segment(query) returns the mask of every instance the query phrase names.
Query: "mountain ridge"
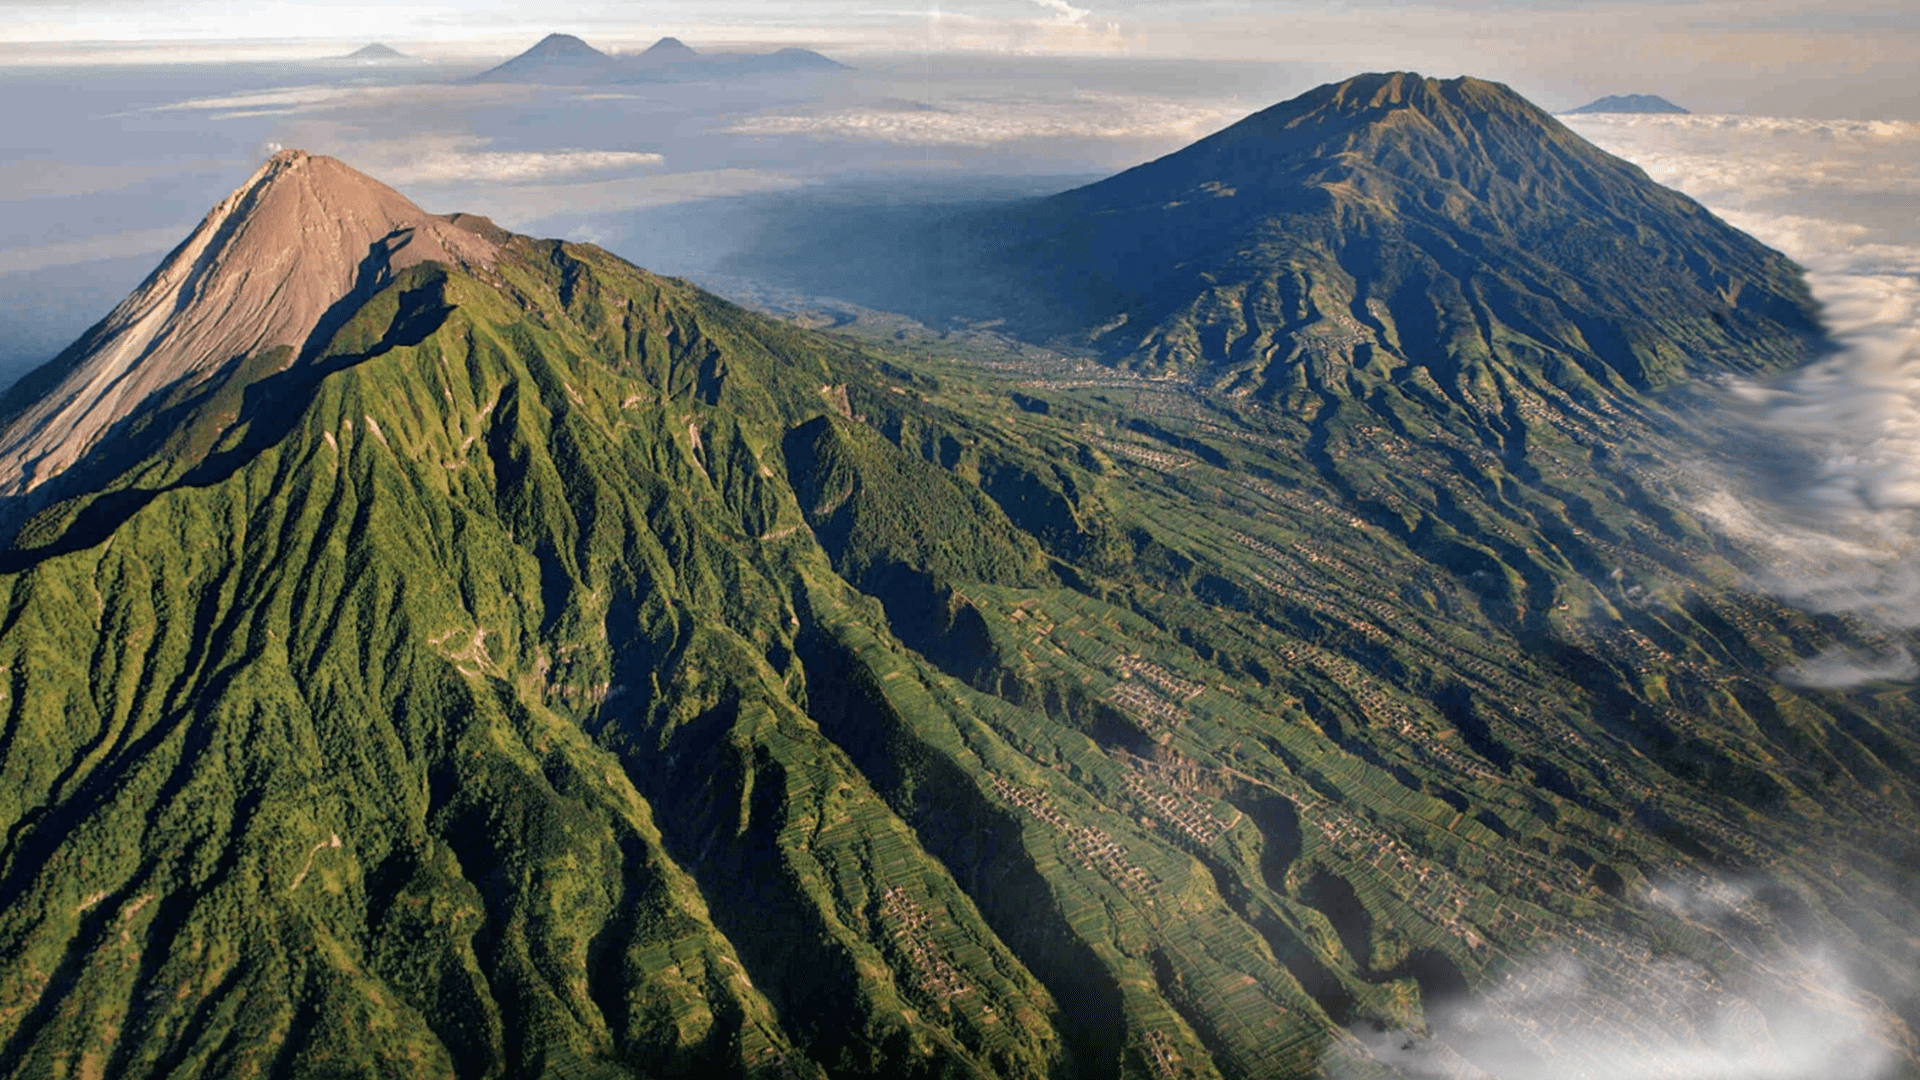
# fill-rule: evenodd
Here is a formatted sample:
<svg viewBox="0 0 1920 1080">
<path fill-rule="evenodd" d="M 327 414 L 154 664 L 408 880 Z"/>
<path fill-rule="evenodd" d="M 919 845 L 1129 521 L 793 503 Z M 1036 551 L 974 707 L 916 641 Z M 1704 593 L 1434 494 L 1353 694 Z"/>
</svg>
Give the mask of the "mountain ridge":
<svg viewBox="0 0 1920 1080">
<path fill-rule="evenodd" d="M 1920 946 L 1910 855 L 1920 812 L 1920 712 L 1901 694 L 1808 692 L 1773 677 L 1792 659 L 1872 635 L 1727 586 L 1740 573 L 1684 506 L 1660 502 L 1649 478 L 1680 449 L 1660 394 L 1618 379 L 1578 399 L 1524 365 L 1445 385 L 1316 359 L 1318 409 L 1031 351 L 974 352 L 961 337 L 873 342 L 800 330 L 583 245 L 518 236 L 459 215 L 428 221 L 486 242 L 486 260 L 425 259 L 344 287 L 323 329 L 218 369 L 117 458 L 91 457 L 5 553 L 0 594 L 0 1073 L 157 1076 L 1020 1077 L 1411 1077 L 1405 1044 L 1457 1071 L 1581 1067 L 1595 1042 L 1646 1054 L 1725 1054 L 1731 1029 L 1761 1057 L 1817 1028 L 1839 1054 L 1914 1068 Z M 1844 959 L 1845 978 L 1805 988 L 1809 941 Z M 1540 972 L 1580 971 L 1579 987 L 1539 1005 Z M 1463 387 L 1502 406 L 1473 412 L 1446 391 Z"/>
<path fill-rule="evenodd" d="M 624 56 L 603 52 L 572 35 L 553 33 L 517 56 L 468 80 L 474 82 L 552 82 L 558 85 L 575 85 L 693 81 L 823 71 L 843 70 L 845 66 L 811 50 L 788 47 L 769 53 L 700 53 L 673 37 L 664 37 L 640 53 Z"/>
</svg>

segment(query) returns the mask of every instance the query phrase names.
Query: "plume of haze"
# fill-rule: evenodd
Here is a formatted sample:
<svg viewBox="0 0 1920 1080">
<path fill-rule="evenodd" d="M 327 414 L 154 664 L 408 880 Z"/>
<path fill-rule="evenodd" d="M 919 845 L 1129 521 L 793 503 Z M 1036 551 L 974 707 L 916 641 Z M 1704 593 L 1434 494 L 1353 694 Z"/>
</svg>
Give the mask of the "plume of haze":
<svg viewBox="0 0 1920 1080">
<path fill-rule="evenodd" d="M 1855 614 L 1894 632 L 1920 627 L 1920 123 L 1908 121 L 1825 121 L 1743 116 L 1623 116 L 1567 117 L 1580 133 L 1647 169 L 1654 179 L 1692 194 L 1729 221 L 1787 254 L 1804 267 L 1837 349 L 1814 363 L 1769 382 L 1726 382 L 1718 418 L 1730 452 L 1705 456 L 1679 472 L 1676 485 L 1698 512 L 1753 555 L 1755 584 L 1791 603 L 1817 612 Z M 1878 652 L 1833 649 L 1780 672 L 1786 681 L 1824 689 L 1915 676 L 1920 667 L 1895 633 Z"/>
<path fill-rule="evenodd" d="M 686 275 L 710 271 L 741 238 L 742 205 L 755 221 L 788 192 L 883 191 L 891 198 L 997 197 L 1053 190 L 1164 153 L 1327 76 L 1315 67 L 1002 53 L 857 53 L 850 71 L 681 85 L 540 86 L 467 83 L 464 79 L 506 56 L 360 67 L 325 58 L 163 62 L 172 52 L 148 42 L 138 63 L 0 63 L 0 111 L 9 137 L 0 146 L 0 385 L 57 353 L 131 290 L 276 145 L 338 156 L 434 211 L 482 213 L 515 230 L 599 242 L 649 268 Z M 1023 2 L 1014 8 L 1023 25 L 1073 25 L 1074 13 Z M 735 44 L 691 38 L 700 50 L 766 50 L 782 42 Z M 614 38 L 589 43 L 635 50 L 650 42 Z"/>
<path fill-rule="evenodd" d="M 1360 1026 L 1328 1053 L 1325 1064 L 1335 1080 L 1375 1075 L 1383 1063 L 1410 1080 L 1883 1080 L 1898 1070 L 1897 1022 L 1885 1003 L 1859 988 L 1833 950 L 1817 940 L 1798 940 L 1767 902 L 1772 884 L 1701 878 L 1688 883 L 1665 879 L 1648 887 L 1646 900 L 1659 915 L 1720 931 L 1734 947 L 1718 971 L 1662 951 L 1633 935 L 1598 926 L 1552 943 L 1504 971 L 1493 986 L 1471 997 L 1427 1003 L 1424 1030 L 1383 1030 Z"/>
</svg>

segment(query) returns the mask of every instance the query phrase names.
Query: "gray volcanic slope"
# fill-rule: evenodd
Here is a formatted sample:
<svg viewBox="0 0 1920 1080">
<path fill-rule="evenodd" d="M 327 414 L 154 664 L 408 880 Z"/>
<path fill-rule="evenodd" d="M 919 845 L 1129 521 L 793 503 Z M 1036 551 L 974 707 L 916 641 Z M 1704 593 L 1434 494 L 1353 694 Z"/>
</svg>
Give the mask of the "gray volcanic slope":
<svg viewBox="0 0 1920 1080">
<path fill-rule="evenodd" d="M 491 240 L 426 212 L 390 188 L 368 180 L 334 159 L 289 149 L 275 154 L 243 186 L 221 203 L 131 296 L 51 364 L 22 380 L 0 403 L 0 497 L 30 492 L 68 469 L 127 418 L 166 395 L 190 388 L 231 363 L 283 346 L 293 348 L 295 357 L 332 306 L 359 290 L 374 287 L 396 270 L 430 260 L 465 266 L 489 265 L 494 254 Z"/>
</svg>

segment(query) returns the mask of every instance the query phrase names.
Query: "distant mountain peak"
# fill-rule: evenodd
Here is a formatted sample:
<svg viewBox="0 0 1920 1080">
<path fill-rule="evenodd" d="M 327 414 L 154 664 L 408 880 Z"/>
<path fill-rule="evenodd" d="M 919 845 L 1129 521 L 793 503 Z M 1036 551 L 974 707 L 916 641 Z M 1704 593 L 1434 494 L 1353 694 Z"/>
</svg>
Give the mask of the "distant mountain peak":
<svg viewBox="0 0 1920 1080">
<path fill-rule="evenodd" d="M 700 56 L 698 52 L 674 37 L 668 36 L 660 39 L 640 55 L 657 59 L 690 58 Z"/>
<path fill-rule="evenodd" d="M 1000 319 L 1019 337 L 1095 348 L 1113 362 L 1148 370 L 1189 372 L 1202 381 L 1299 404 L 1307 370 L 1327 362 L 1362 369 L 1379 357 L 1447 374 L 1492 359 L 1532 374 L 1540 356 L 1567 357 L 1621 386 L 1653 387 L 1712 370 L 1761 371 L 1797 361 L 1819 332 L 1805 285 L 1791 264 L 1629 163 L 1605 153 L 1515 91 L 1494 81 L 1388 72 L 1354 76 L 1274 105 L 1176 152 L 1087 186 L 1030 202 L 960 214 L 840 269 L 809 262 L 810 288 L 937 322 Z M 1435 311 L 1463 331 L 1433 346 Z"/>
<path fill-rule="evenodd" d="M 595 48 L 576 36 L 562 33 L 550 33 L 530 48 L 497 66 L 471 78 L 473 82 L 543 83 L 576 84 L 591 81 L 617 68 L 621 60 Z"/>
<path fill-rule="evenodd" d="M 1496 157 L 1526 169 L 1575 167 L 1575 158 L 1527 161 L 1527 156 L 1542 148 L 1580 140 L 1545 112 L 1504 84 L 1468 77 L 1441 80 L 1409 72 L 1368 73 L 1321 86 L 1257 113 L 1180 151 L 1057 198 L 1063 202 L 1103 204 L 1116 198 L 1129 205 L 1135 196 L 1156 207 L 1180 197 L 1179 192 L 1210 182 L 1250 193 L 1287 191 L 1312 196 L 1373 193 L 1382 198 L 1381 182 L 1420 185 L 1439 176 L 1470 185 L 1479 176 L 1502 188 Z M 1577 167 L 1611 168 L 1610 160 L 1577 153 Z M 1405 191 L 1394 197 L 1418 196 L 1419 192 Z"/>
<path fill-rule="evenodd" d="M 343 59 L 367 61 L 400 60 L 413 59 L 411 57 L 382 43 L 370 43 L 346 55 Z"/>
<path fill-rule="evenodd" d="M 1244 128 L 1252 132 L 1277 120 L 1287 128 L 1313 128 L 1339 121 L 1376 120 L 1395 112 L 1412 111 L 1428 115 L 1483 116 L 1493 114 L 1530 117 L 1551 124 L 1548 115 L 1505 84 L 1469 77 L 1440 80 L 1409 72 L 1363 74 L 1323 86 L 1258 113 L 1227 131 Z"/>
<path fill-rule="evenodd" d="M 1114 234 L 1135 275 L 1146 269 L 1148 249 L 1164 252 L 1163 270 L 1075 305 L 1084 322 L 1103 326 L 1131 307 L 1131 319 L 1109 345 L 1174 366 L 1246 366 L 1273 344 L 1255 333 L 1209 353 L 1194 330 L 1225 297 L 1206 285 L 1197 306 L 1170 305 L 1187 270 L 1213 260 L 1216 277 L 1264 281 L 1274 265 L 1307 268 L 1331 284 L 1346 275 L 1445 280 L 1441 292 L 1491 281 L 1550 315 L 1516 320 L 1533 341 L 1603 360 L 1635 384 L 1659 384 L 1697 363 L 1776 364 L 1799 354 L 1796 337 L 1816 333 L 1801 283 L 1784 260 L 1630 164 L 1599 150 L 1510 87 L 1470 76 L 1444 80 L 1397 72 L 1361 75 L 1323 86 L 1272 107 L 1172 155 L 1051 200 L 1052 214 L 1127 213 L 1138 235 Z M 1645 328 L 1659 322 L 1687 343 L 1681 351 L 1644 343 Z M 1240 257 L 1256 232 L 1267 263 Z M 1232 200 L 1196 198 L 1202 189 L 1237 191 Z M 1715 284 L 1714 273 L 1745 281 L 1744 291 Z M 1402 292 L 1403 318 L 1416 319 L 1415 302 Z M 1162 331 L 1139 337 L 1143 319 Z M 1497 351 L 1501 343 L 1488 338 L 1475 348 Z"/>
<path fill-rule="evenodd" d="M 673 36 L 663 37 L 639 54 L 608 55 L 569 35 L 553 33 L 532 48 L 494 68 L 473 77 L 470 81 L 572 85 L 632 82 L 674 82 L 833 71 L 845 66 L 806 49 L 784 48 L 772 53 L 700 53 Z"/>
<path fill-rule="evenodd" d="M 607 55 L 576 36 L 562 33 L 550 33 L 520 56 L 525 57 L 560 58 L 576 58 L 580 59 L 603 58 Z"/>
<path fill-rule="evenodd" d="M 1604 96 L 1578 108 L 1568 111 L 1569 115 L 1604 113 L 1649 114 L 1689 114 L 1688 110 L 1656 95 L 1640 94 Z"/>
<path fill-rule="evenodd" d="M 424 211 L 396 191 L 335 159 L 285 148 L 273 154 L 247 181 L 213 208 L 197 228 L 134 293 L 55 361 L 22 380 L 0 405 L 0 496 L 31 492 L 75 463 L 121 422 L 164 395 L 198 383 L 233 362 L 288 346 L 292 363 L 338 301 L 383 282 L 393 271 L 430 260 L 457 265 L 487 265 L 496 245 L 480 233 Z"/>
<path fill-rule="evenodd" d="M 1424 77 L 1412 72 L 1389 72 L 1358 75 L 1328 86 L 1333 104 L 1352 108 L 1375 109 L 1414 105 L 1429 101 L 1439 93 L 1442 86 L 1440 80 Z M 1453 81 L 1457 84 L 1469 81 L 1461 79 Z"/>
</svg>

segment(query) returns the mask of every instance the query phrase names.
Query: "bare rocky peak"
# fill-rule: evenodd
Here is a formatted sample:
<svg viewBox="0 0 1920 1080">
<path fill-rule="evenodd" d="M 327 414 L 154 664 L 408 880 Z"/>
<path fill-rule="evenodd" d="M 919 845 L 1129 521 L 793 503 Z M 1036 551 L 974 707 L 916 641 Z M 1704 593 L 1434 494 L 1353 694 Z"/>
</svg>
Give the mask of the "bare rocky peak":
<svg viewBox="0 0 1920 1080">
<path fill-rule="evenodd" d="M 423 211 L 401 194 L 332 158 L 282 149 L 219 205 L 137 290 L 33 382 L 53 388 L 23 407 L 11 401 L 13 415 L 0 435 L 0 497 L 28 493 L 69 468 L 123 421 L 164 396 L 203 381 L 232 362 L 282 346 L 293 349 L 289 363 L 299 362 L 328 312 L 344 298 L 375 288 L 394 271 L 429 260 L 464 266 L 492 264 L 496 243 L 481 232 Z"/>
</svg>

